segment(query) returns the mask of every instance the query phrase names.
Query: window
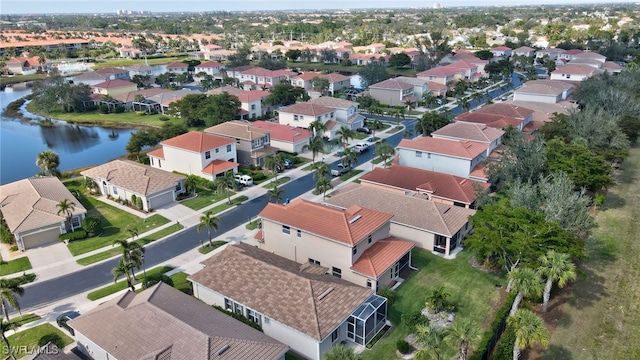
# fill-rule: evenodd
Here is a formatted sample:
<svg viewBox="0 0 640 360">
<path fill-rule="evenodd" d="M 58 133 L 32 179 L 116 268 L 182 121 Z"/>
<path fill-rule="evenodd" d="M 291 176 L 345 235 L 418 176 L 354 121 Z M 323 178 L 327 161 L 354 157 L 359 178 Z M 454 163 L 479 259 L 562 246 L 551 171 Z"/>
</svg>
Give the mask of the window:
<svg viewBox="0 0 640 360">
<path fill-rule="evenodd" d="M 300 238 L 301 238 L 301 230 L 297 230 L 297 237 Z"/>
<path fill-rule="evenodd" d="M 341 278 L 341 270 L 340 268 L 332 267 L 332 275 L 336 277 Z"/>
<path fill-rule="evenodd" d="M 372 240 L 372 235 L 369 235 L 368 238 L 368 244 L 371 244 Z"/>
<path fill-rule="evenodd" d="M 290 233 L 290 227 L 285 225 L 282 225 L 282 232 L 285 234 L 289 235 Z"/>
<path fill-rule="evenodd" d="M 318 123 L 319 122 L 321 122 L 321 118 L 323 117 L 319 116 L 317 118 Z"/>
<path fill-rule="evenodd" d="M 220 149 L 218 148 L 216 148 L 215 151 L 216 154 L 220 152 Z"/>
<path fill-rule="evenodd" d="M 251 110 L 255 110 L 256 108 L 255 104 L 252 104 L 251 106 Z"/>
<path fill-rule="evenodd" d="M 154 158 L 151 157 L 150 159 L 150 163 L 153 167 L 154 163 Z"/>
<path fill-rule="evenodd" d="M 234 301 L 234 312 L 237 314 L 245 316 L 244 315 L 244 310 L 243 306 L 238 303 L 235 303 Z"/>
<path fill-rule="evenodd" d="M 371 280 L 367 280 L 366 282 L 366 286 L 369 288 L 373 287 L 372 286 Z"/>
<path fill-rule="evenodd" d="M 77 217 L 73 217 L 71 221 L 73 227 L 76 228 L 81 226 L 79 217 L 75 216 Z"/>
<path fill-rule="evenodd" d="M 337 329 L 332 333 L 331 338 L 332 343 L 336 342 L 338 340 L 339 330 L 340 329 Z"/>
<path fill-rule="evenodd" d="M 270 319 L 268 317 L 264 317 L 264 323 L 266 324 L 270 324 Z"/>
<path fill-rule="evenodd" d="M 298 115 L 294 115 L 294 121 L 298 121 L 299 120 L 299 116 Z"/>
<path fill-rule="evenodd" d="M 182 186 L 180 182 L 179 181 L 176 185 L 175 189 L 176 191 L 180 191 L 182 190 Z"/>
<path fill-rule="evenodd" d="M 232 148 L 231 144 L 228 144 L 226 147 L 227 152 L 231 152 L 232 150 Z"/>
<path fill-rule="evenodd" d="M 421 151 L 417 151 L 416 150 L 415 155 L 417 158 L 421 158 L 422 157 L 422 153 Z"/>
<path fill-rule="evenodd" d="M 431 157 L 431 153 L 427 153 L 427 158 L 430 159 Z"/>
<path fill-rule="evenodd" d="M 205 159 L 210 159 L 211 157 L 211 153 L 210 151 L 206 151 L 205 154 Z"/>
<path fill-rule="evenodd" d="M 353 255 L 357 254 L 357 247 L 355 244 L 353 247 L 352 253 Z"/>
<path fill-rule="evenodd" d="M 299 116 L 299 117 L 301 121 L 304 120 L 304 116 L 302 115 Z"/>
<path fill-rule="evenodd" d="M 233 303 L 230 299 L 226 298 L 224 299 L 225 305 L 225 309 L 231 311 L 233 310 Z"/>
<path fill-rule="evenodd" d="M 118 195 L 117 187 L 115 186 L 113 186 L 112 189 L 113 189 L 113 193 L 114 195 Z"/>
<path fill-rule="evenodd" d="M 158 160 L 158 167 L 161 168 L 161 160 Z"/>
<path fill-rule="evenodd" d="M 334 118 L 334 112 L 331 112 L 330 117 L 333 118 Z"/>
<path fill-rule="evenodd" d="M 315 265 L 319 265 L 322 264 L 318 261 L 314 259 L 310 258 L 309 257 L 308 262 Z"/>
<path fill-rule="evenodd" d="M 247 309 L 247 316 L 249 320 L 255 323 L 260 324 L 261 324 L 261 315 L 254 311 L 255 310 Z"/>
</svg>

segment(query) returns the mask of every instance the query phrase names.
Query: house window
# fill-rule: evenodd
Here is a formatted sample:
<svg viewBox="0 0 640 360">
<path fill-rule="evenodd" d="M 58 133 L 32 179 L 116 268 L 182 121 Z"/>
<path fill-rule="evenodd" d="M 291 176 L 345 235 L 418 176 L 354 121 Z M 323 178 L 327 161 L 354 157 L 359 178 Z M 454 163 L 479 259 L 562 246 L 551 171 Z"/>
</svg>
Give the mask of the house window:
<svg viewBox="0 0 640 360">
<path fill-rule="evenodd" d="M 266 324 L 270 324 L 270 319 L 268 317 L 264 317 L 264 323 Z"/>
<path fill-rule="evenodd" d="M 227 152 L 231 152 L 232 150 L 232 148 L 231 144 L 228 144 L 226 147 Z"/>
<path fill-rule="evenodd" d="M 75 216 L 77 217 L 73 217 L 71 221 L 72 225 L 73 228 L 77 228 L 81 226 L 79 217 Z"/>
<path fill-rule="evenodd" d="M 299 116 L 298 115 L 294 115 L 294 121 L 298 121 L 299 120 Z"/>
<path fill-rule="evenodd" d="M 301 238 L 301 230 L 297 230 L 297 237 L 300 238 Z"/>
<path fill-rule="evenodd" d="M 299 116 L 299 117 L 301 121 L 304 120 L 304 116 L 302 115 Z"/>
<path fill-rule="evenodd" d="M 176 189 L 176 191 L 180 191 L 182 190 L 182 186 L 180 182 L 179 181 L 176 185 L 175 191 Z"/>
<path fill-rule="evenodd" d="M 154 163 L 154 158 L 151 157 L 150 159 L 150 163 L 153 167 Z"/>
<path fill-rule="evenodd" d="M 233 311 L 233 303 L 230 299 L 226 298 L 224 299 L 225 305 L 225 309 L 231 311 Z"/>
<path fill-rule="evenodd" d="M 243 306 L 238 303 L 234 303 L 234 312 L 237 314 L 245 316 L 244 315 L 244 310 Z"/>
<path fill-rule="evenodd" d="M 339 330 L 340 329 L 337 329 L 332 333 L 331 338 L 332 343 L 336 342 L 338 340 Z"/>
<path fill-rule="evenodd" d="M 161 168 L 161 160 L 158 160 L 158 168 Z"/>
<path fill-rule="evenodd" d="M 206 151 L 205 154 L 205 159 L 210 159 L 211 157 L 211 153 L 210 151 Z"/>
<path fill-rule="evenodd" d="M 113 189 L 113 193 L 114 195 L 118 195 L 117 187 L 115 186 L 113 186 L 112 189 Z"/>
<path fill-rule="evenodd" d="M 318 116 L 317 119 L 318 122 L 320 122 L 322 117 L 320 116 Z"/>
<path fill-rule="evenodd" d="M 352 250 L 352 254 L 354 255 L 357 254 L 357 247 L 358 246 L 354 245 Z"/>
<path fill-rule="evenodd" d="M 333 118 L 334 118 L 334 112 L 331 112 L 330 117 Z"/>
<path fill-rule="evenodd" d="M 341 278 L 341 270 L 340 268 L 332 267 L 332 275 L 336 277 Z"/>
<path fill-rule="evenodd" d="M 220 149 L 218 148 L 216 148 L 215 151 L 216 154 L 220 152 Z"/>
<path fill-rule="evenodd" d="M 308 261 L 311 264 L 318 265 L 322 264 L 318 261 L 314 259 L 310 258 L 309 258 Z"/>
<path fill-rule="evenodd" d="M 254 311 L 255 310 L 247 309 L 247 316 L 249 320 L 257 324 L 261 324 L 261 315 Z"/>
<path fill-rule="evenodd" d="M 430 159 L 431 159 L 431 153 L 427 153 L 427 158 Z"/>
<path fill-rule="evenodd" d="M 290 227 L 285 225 L 282 225 L 282 232 L 285 234 L 289 235 L 291 230 L 290 231 Z"/>
<path fill-rule="evenodd" d="M 366 282 L 366 286 L 367 288 L 371 288 L 372 286 L 371 280 L 367 280 Z"/>
<path fill-rule="evenodd" d="M 368 238 L 368 244 L 371 244 L 372 240 L 372 235 L 369 235 Z"/>
<path fill-rule="evenodd" d="M 255 110 L 256 108 L 255 104 L 252 104 L 251 106 L 251 110 Z"/>
<path fill-rule="evenodd" d="M 422 153 L 421 151 L 417 151 L 416 150 L 415 155 L 417 158 L 421 158 L 422 157 Z"/>
</svg>

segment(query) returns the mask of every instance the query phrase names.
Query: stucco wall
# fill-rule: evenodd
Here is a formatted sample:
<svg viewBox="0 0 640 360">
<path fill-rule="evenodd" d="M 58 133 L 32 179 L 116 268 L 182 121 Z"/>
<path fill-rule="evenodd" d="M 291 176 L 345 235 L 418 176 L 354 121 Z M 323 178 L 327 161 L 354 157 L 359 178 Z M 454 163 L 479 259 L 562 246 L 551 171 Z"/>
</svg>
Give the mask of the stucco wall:
<svg viewBox="0 0 640 360">
<path fill-rule="evenodd" d="M 75 335 L 78 349 L 83 353 L 87 355 L 91 358 L 95 360 L 112 360 L 117 359 L 88 338 L 81 333 L 76 330 Z"/>
<path fill-rule="evenodd" d="M 370 95 L 381 103 L 393 106 L 398 105 L 402 105 L 403 103 L 401 97 L 401 90 L 382 89 L 374 88 L 370 88 Z"/>
<path fill-rule="evenodd" d="M 444 156 L 432 153 L 430 159 L 428 153 L 423 151 L 421 157 L 416 157 L 416 150 L 404 149 L 398 149 L 400 157 L 399 160 L 400 165 L 408 166 L 421 169 L 449 174 L 458 176 L 468 178 L 470 171 L 472 167 L 469 160 Z"/>
<path fill-rule="evenodd" d="M 561 94 L 555 96 L 551 95 L 533 94 L 526 94 L 520 93 L 516 91 L 514 94 L 514 101 L 526 101 L 544 103 L 556 103 L 561 100 Z"/>
<path fill-rule="evenodd" d="M 434 234 L 423 230 L 421 230 L 404 225 L 392 222 L 391 225 L 391 234 L 392 236 L 404 239 L 409 240 L 415 243 L 417 247 L 431 251 L 433 250 L 434 238 Z"/>
</svg>

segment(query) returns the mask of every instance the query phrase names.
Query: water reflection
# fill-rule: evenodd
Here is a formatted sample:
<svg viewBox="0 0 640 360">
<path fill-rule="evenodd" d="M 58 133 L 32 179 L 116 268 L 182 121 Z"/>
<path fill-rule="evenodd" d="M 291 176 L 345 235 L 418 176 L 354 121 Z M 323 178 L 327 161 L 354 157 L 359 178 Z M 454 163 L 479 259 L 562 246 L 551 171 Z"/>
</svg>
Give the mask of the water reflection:
<svg viewBox="0 0 640 360">
<path fill-rule="evenodd" d="M 99 144 L 100 142 L 100 138 L 97 131 L 91 128 L 82 128 L 78 126 L 68 125 L 62 125 L 60 126 L 40 127 L 40 132 L 46 146 L 50 149 L 56 152 L 75 153 L 90 148 Z"/>
</svg>

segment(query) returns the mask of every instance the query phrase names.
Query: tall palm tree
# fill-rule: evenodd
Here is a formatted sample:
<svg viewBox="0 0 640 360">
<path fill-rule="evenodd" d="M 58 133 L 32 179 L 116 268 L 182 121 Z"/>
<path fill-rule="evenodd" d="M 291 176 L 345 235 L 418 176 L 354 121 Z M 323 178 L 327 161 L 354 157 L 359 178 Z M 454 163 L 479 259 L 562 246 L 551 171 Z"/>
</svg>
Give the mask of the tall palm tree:
<svg viewBox="0 0 640 360">
<path fill-rule="evenodd" d="M 424 359 L 426 354 L 430 359 L 439 360 L 442 354 L 445 343 L 445 338 L 447 334 L 446 330 L 443 329 L 439 330 L 429 325 L 416 325 L 416 341 L 424 347 L 416 352 L 415 357 L 418 359 Z"/>
<path fill-rule="evenodd" d="M 136 279 L 133 270 L 135 268 L 139 269 L 142 265 L 144 256 L 145 248 L 136 242 L 124 240 L 115 240 L 112 246 L 120 245 L 122 260 L 127 264 L 131 264 L 131 269 L 133 278 Z M 135 227 L 127 229 L 133 240 L 138 234 L 138 230 Z"/>
<path fill-rule="evenodd" d="M 134 269 L 134 265 L 126 262 L 122 257 L 117 266 L 112 269 L 112 273 L 114 276 L 114 284 L 121 276 L 125 276 L 129 288 L 135 293 L 135 287 L 134 287 L 131 273 L 132 273 Z"/>
<path fill-rule="evenodd" d="M 458 98 L 458 103 L 463 111 L 469 111 L 471 106 L 469 101 L 468 97 L 464 96 L 462 96 Z"/>
<path fill-rule="evenodd" d="M 361 359 L 361 356 L 355 352 L 352 348 L 349 348 L 342 344 L 338 344 L 332 348 L 322 356 L 324 360 L 357 360 Z"/>
<path fill-rule="evenodd" d="M 325 201 L 326 197 L 326 192 L 331 189 L 333 188 L 330 180 L 325 177 L 322 177 L 317 180 L 315 187 L 316 191 L 323 194 L 323 202 Z"/>
<path fill-rule="evenodd" d="M 21 285 L 19 279 L 14 278 L 12 279 L 0 279 L 0 302 L 2 306 L 2 311 L 5 319 L 9 322 L 8 308 L 9 306 L 16 310 L 20 311 L 20 306 L 17 297 L 22 297 L 24 293 L 24 289 Z"/>
<path fill-rule="evenodd" d="M 543 296 L 543 312 L 547 312 L 548 301 L 549 301 L 553 283 L 557 282 L 559 287 L 563 287 L 570 281 L 575 280 L 577 276 L 575 264 L 571 262 L 569 255 L 564 253 L 560 253 L 550 250 L 546 254 L 541 256 L 540 259 L 541 266 L 538 270 L 538 273 L 546 279 L 546 281 Z"/>
<path fill-rule="evenodd" d="M 352 168 L 356 166 L 358 163 L 358 153 L 356 153 L 353 149 L 349 148 L 345 148 L 343 152 L 342 153 L 342 158 L 341 163 L 348 168 L 348 172 L 350 176 L 351 172 Z"/>
<path fill-rule="evenodd" d="M 314 180 L 316 180 L 320 178 L 325 178 L 329 175 L 330 171 L 328 164 L 324 162 L 319 162 L 316 166 L 316 170 L 314 174 L 313 175 Z"/>
<path fill-rule="evenodd" d="M 309 130 L 313 132 L 314 136 L 318 136 L 322 137 L 322 135 L 327 129 L 326 125 L 323 123 L 317 120 L 315 120 L 309 124 Z"/>
<path fill-rule="evenodd" d="M 383 143 L 376 145 L 375 152 L 375 154 L 380 157 L 383 161 L 383 165 L 385 169 L 388 165 L 388 161 L 395 156 L 395 148 L 391 145 L 387 143 Z"/>
<path fill-rule="evenodd" d="M 284 161 L 281 154 L 277 153 L 279 154 L 275 154 L 267 155 L 265 158 L 265 167 L 273 173 L 275 182 L 277 185 L 277 177 L 278 169 L 282 169 L 284 166 Z"/>
<path fill-rule="evenodd" d="M 72 222 L 73 212 L 75 209 L 75 203 L 68 199 L 64 199 L 57 203 L 56 206 L 58 210 L 56 215 L 65 214 L 65 223 L 67 231 L 74 231 Z"/>
<path fill-rule="evenodd" d="M 57 171 L 60 164 L 60 159 L 58 154 L 50 150 L 46 150 L 41 152 L 37 155 L 36 164 L 38 167 L 42 169 L 45 174 L 50 175 L 54 175 Z"/>
<path fill-rule="evenodd" d="M 522 299 L 526 297 L 539 296 L 542 291 L 542 284 L 540 276 L 535 270 L 528 268 L 514 268 L 509 274 L 509 278 L 513 280 L 512 289 L 518 293 L 515 298 L 510 312 L 510 316 L 514 316 Z"/>
<path fill-rule="evenodd" d="M 307 151 L 311 151 L 312 153 L 312 164 L 315 164 L 315 158 L 319 153 L 324 152 L 324 142 L 321 136 L 317 135 L 314 135 L 311 139 L 309 143 L 303 146 L 302 149 L 303 152 Z"/>
<path fill-rule="evenodd" d="M 508 318 L 507 321 L 508 327 L 512 328 L 516 336 L 513 352 L 513 360 L 517 360 L 520 356 L 521 350 L 526 348 L 534 344 L 538 343 L 545 347 L 549 344 L 549 331 L 545 328 L 543 319 L 539 317 L 529 310 L 525 309 L 519 309 L 515 315 Z"/>
<path fill-rule="evenodd" d="M 283 198 L 282 196 L 284 192 L 284 189 L 278 188 L 276 185 L 275 187 L 267 191 L 267 194 L 270 202 L 272 200 L 276 203 L 282 202 Z"/>
<path fill-rule="evenodd" d="M 411 139 L 412 138 L 414 133 L 412 129 L 407 129 L 403 131 L 403 138 Z"/>
<path fill-rule="evenodd" d="M 8 352 L 8 358 L 12 359 L 16 359 L 13 355 L 13 348 L 10 343 L 6 335 L 7 332 L 11 330 L 16 330 L 18 327 L 18 323 L 5 321 L 1 321 L 0 324 L 0 330 L 2 334 L 2 339 L 5 344 L 6 344 L 6 348 Z"/>
<path fill-rule="evenodd" d="M 342 143 L 343 147 L 346 149 L 350 140 L 354 139 L 355 135 L 353 131 L 345 126 L 341 126 L 339 130 L 336 131 L 335 135 L 339 142 Z"/>
<path fill-rule="evenodd" d="M 383 124 L 381 120 L 377 119 L 373 119 L 370 124 L 372 132 L 372 135 L 375 141 L 375 139 L 377 130 L 382 128 L 383 126 Z"/>
<path fill-rule="evenodd" d="M 231 194 L 231 190 L 237 190 L 237 184 L 235 180 L 235 175 L 233 171 L 226 171 L 223 176 L 217 177 L 215 182 L 216 186 L 216 192 L 219 194 L 224 192 L 227 196 L 228 204 L 231 204 L 231 200 L 230 198 Z"/>
<path fill-rule="evenodd" d="M 218 231 L 218 226 L 220 222 L 219 218 L 214 215 L 212 210 L 207 210 L 200 218 L 199 223 L 196 229 L 199 234 L 202 228 L 206 228 L 207 230 L 209 242 L 210 247 L 213 247 L 212 240 L 212 230 Z"/>
<path fill-rule="evenodd" d="M 458 360 L 467 360 L 469 349 L 474 347 L 480 339 L 481 337 L 480 331 L 476 323 L 468 319 L 466 320 L 458 320 L 453 323 L 450 328 L 446 340 L 453 346 L 458 346 L 459 350 Z"/>
</svg>

